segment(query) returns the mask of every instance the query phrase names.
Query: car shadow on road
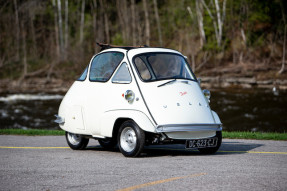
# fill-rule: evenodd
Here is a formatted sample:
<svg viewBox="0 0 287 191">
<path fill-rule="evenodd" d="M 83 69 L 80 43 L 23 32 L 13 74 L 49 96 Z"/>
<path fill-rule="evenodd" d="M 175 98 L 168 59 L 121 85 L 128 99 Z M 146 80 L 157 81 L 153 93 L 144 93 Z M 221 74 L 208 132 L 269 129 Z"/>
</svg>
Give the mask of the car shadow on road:
<svg viewBox="0 0 287 191">
<path fill-rule="evenodd" d="M 144 157 L 151 157 L 170 156 L 188 156 L 192 155 L 194 156 L 205 155 L 200 153 L 197 149 L 185 149 L 185 145 L 158 145 L 156 146 L 151 146 L 145 147 L 144 151 L 143 151 L 141 156 Z M 254 149 L 263 146 L 264 144 L 249 143 L 245 143 L 240 141 L 224 141 L 221 145 L 220 149 L 214 154 L 212 155 L 230 155 L 241 154 L 245 154 Z"/>
<path fill-rule="evenodd" d="M 201 154 L 197 149 L 185 149 L 185 145 L 152 145 L 148 146 L 145 146 L 144 149 L 139 157 L 154 157 L 173 156 L 171 157 L 180 156 L 202 156 L 205 154 Z M 212 155 L 230 155 L 241 154 L 245 154 L 254 149 L 263 146 L 263 144 L 247 143 L 242 142 L 244 141 L 224 141 L 221 146 L 219 150 L 214 154 Z M 107 149 L 100 146 L 101 145 L 97 145 L 95 146 L 90 146 L 86 148 L 86 150 L 90 150 L 106 152 L 120 152 L 118 148 L 118 147 L 111 149 Z"/>
</svg>

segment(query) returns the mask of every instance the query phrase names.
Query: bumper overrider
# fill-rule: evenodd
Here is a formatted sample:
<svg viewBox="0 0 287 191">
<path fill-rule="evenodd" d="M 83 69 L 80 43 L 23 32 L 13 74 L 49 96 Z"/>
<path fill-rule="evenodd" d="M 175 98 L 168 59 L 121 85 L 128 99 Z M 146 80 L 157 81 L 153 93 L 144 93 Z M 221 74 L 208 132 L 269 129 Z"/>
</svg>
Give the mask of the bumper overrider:
<svg viewBox="0 0 287 191">
<path fill-rule="evenodd" d="M 218 124 L 174 124 L 162 125 L 158 125 L 156 128 L 156 132 L 159 133 L 177 132 L 191 132 L 195 131 L 196 132 L 213 131 L 222 131 L 222 124 L 220 123 Z"/>
</svg>

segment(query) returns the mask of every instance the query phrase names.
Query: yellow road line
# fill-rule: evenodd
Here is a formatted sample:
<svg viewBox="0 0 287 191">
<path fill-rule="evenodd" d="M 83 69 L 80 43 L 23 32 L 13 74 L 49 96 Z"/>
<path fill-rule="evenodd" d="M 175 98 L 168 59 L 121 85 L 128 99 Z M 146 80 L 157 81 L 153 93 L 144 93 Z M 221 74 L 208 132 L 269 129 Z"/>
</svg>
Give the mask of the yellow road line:
<svg viewBox="0 0 287 191">
<path fill-rule="evenodd" d="M 225 153 L 243 153 L 260 154 L 282 154 L 287 155 L 287 152 L 272 152 L 256 151 L 218 151 L 216 152 Z M 0 149 L 66 149 L 70 147 L 18 147 L 4 146 L 0 146 Z M 148 149 L 154 150 L 158 149 L 165 150 L 170 150 L 183 151 L 187 151 L 183 149 L 176 149 L 160 148 L 150 148 Z"/>
<path fill-rule="evenodd" d="M 1 148 L 16 149 L 65 149 L 70 147 L 14 147 L 4 146 L 0 146 L 0 150 Z"/>
<path fill-rule="evenodd" d="M 260 154 L 287 154 L 287 152 L 272 152 L 256 151 L 218 151 L 216 152 L 227 153 L 245 153 Z M 183 149 L 169 148 L 171 149 L 167 148 L 149 148 L 147 149 L 156 150 L 158 149 L 163 150 L 169 150 L 173 151 L 171 150 L 178 151 L 186 151 L 188 150 Z M 189 150 L 189 151 L 193 151 L 193 150 Z M 194 151 L 197 152 L 195 149 Z"/>
<path fill-rule="evenodd" d="M 147 183 L 134 186 L 122 189 L 116 190 L 119 191 L 130 191 L 141 188 L 150 186 L 158 184 L 160 184 L 176 180 L 181 179 L 188 178 L 192 178 L 208 174 L 206 173 L 198 173 L 200 174 L 196 174 L 180 177 L 175 177 L 167 179 L 151 182 Z"/>
<path fill-rule="evenodd" d="M 260 154 L 287 154 L 287 152 L 268 152 L 254 151 L 218 151 L 216 152 L 229 153 L 245 153 Z"/>
</svg>

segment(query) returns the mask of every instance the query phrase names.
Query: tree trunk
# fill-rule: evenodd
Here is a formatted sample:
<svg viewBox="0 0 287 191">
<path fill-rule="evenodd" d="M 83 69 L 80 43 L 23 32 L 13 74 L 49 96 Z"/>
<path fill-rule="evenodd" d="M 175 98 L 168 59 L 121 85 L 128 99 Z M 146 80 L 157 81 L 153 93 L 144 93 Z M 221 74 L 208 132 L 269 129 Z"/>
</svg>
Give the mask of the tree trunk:
<svg viewBox="0 0 287 191">
<path fill-rule="evenodd" d="M 58 10 L 58 20 L 59 30 L 59 34 L 60 50 L 60 59 L 63 60 L 64 50 L 63 35 L 62 23 L 61 4 L 61 0 L 57 0 Z"/>
<path fill-rule="evenodd" d="M 57 9 L 55 0 L 52 0 L 53 9 L 54 13 L 54 21 L 55 31 L 55 35 L 56 51 L 56 58 L 59 59 L 60 54 L 59 35 L 58 18 L 57 20 L 58 16 L 57 13 Z"/>
<path fill-rule="evenodd" d="M 122 36 L 124 42 L 126 42 L 127 38 L 125 30 L 125 25 L 122 13 L 121 5 L 121 1 L 119 0 L 116 1 L 117 11 L 118 17 L 120 25 Z"/>
<path fill-rule="evenodd" d="M 200 37 L 201 37 L 200 42 L 201 47 L 200 50 L 203 47 L 206 42 L 206 38 L 204 29 L 203 18 L 202 14 L 203 10 L 202 3 L 201 4 L 200 0 L 196 0 L 196 10 L 198 25 Z"/>
<path fill-rule="evenodd" d="M 226 5 L 226 0 L 223 0 L 223 6 L 222 11 L 223 9 L 222 18 L 221 15 L 220 7 L 218 1 L 219 0 L 215 0 L 215 7 L 216 11 L 217 23 L 215 18 L 212 14 L 210 10 L 206 4 L 204 0 L 201 0 L 201 1 L 203 5 L 206 9 L 209 15 L 213 22 L 215 34 L 217 42 L 218 47 L 221 47 L 222 37 L 223 23 L 225 19 Z"/>
<path fill-rule="evenodd" d="M 155 16 L 157 24 L 158 32 L 159 43 L 161 47 L 163 44 L 162 39 L 162 35 L 160 22 L 160 18 L 158 13 L 157 0 L 153 0 L 154 8 Z"/>
<path fill-rule="evenodd" d="M 215 0 L 215 4 L 217 17 L 218 31 L 218 45 L 220 48 L 221 44 L 222 30 L 222 28 L 221 17 L 219 3 L 218 5 L 218 0 Z"/>
<path fill-rule="evenodd" d="M 282 61 L 282 65 L 280 71 L 277 73 L 282 74 L 284 72 L 285 66 L 285 60 L 286 44 L 286 33 L 287 27 L 285 15 L 284 9 L 282 1 L 280 1 L 280 4 L 282 16 L 284 25 L 284 33 L 283 48 Z"/>
<path fill-rule="evenodd" d="M 36 44 L 37 46 L 36 41 L 35 33 L 34 20 L 34 13 L 32 13 L 30 12 L 34 10 L 29 10 L 29 19 L 31 32 L 33 45 L 33 49 L 32 53 L 34 57 L 35 56 L 37 55 L 37 49 Z"/>
<path fill-rule="evenodd" d="M 85 6 L 85 0 L 82 0 L 81 10 L 81 14 L 80 27 L 80 37 L 79 44 L 82 46 L 84 35 L 83 36 L 84 28 L 84 23 L 85 19 L 84 21 Z"/>
<path fill-rule="evenodd" d="M 135 7 L 135 0 L 131 0 L 131 7 L 132 23 L 132 32 L 133 42 L 133 46 L 136 46 L 137 41 L 136 36 L 136 22 Z"/>
<path fill-rule="evenodd" d="M 69 13 L 68 0 L 65 0 L 65 35 L 64 50 L 64 59 L 67 59 L 67 55 L 68 41 L 69 34 L 68 31 L 68 21 Z"/>
<path fill-rule="evenodd" d="M 285 68 L 285 60 L 286 46 L 286 34 L 287 26 L 285 23 L 284 31 L 284 35 L 283 48 L 282 63 L 281 70 L 280 68 L 279 74 L 282 74 L 284 72 Z"/>
<path fill-rule="evenodd" d="M 145 15 L 145 44 L 149 46 L 150 44 L 150 26 L 149 17 L 148 8 L 147 1 L 145 0 L 143 0 L 143 3 Z"/>
<path fill-rule="evenodd" d="M 93 0 L 93 2 L 91 2 L 92 13 L 93 19 L 93 31 L 94 35 L 93 33 L 94 38 L 93 36 L 94 46 L 94 50 L 95 52 L 93 53 L 97 53 L 98 51 L 98 47 L 96 43 L 97 43 L 97 0 Z"/>
<path fill-rule="evenodd" d="M 209 15 L 213 22 L 214 29 L 217 42 L 218 47 L 220 43 L 219 40 L 218 27 L 215 19 L 210 10 L 207 6 L 204 0 L 201 0 L 201 1 L 203 5 L 206 9 Z"/>
<path fill-rule="evenodd" d="M 23 69 L 22 74 L 18 81 L 19 86 L 20 85 L 22 81 L 23 81 L 27 74 L 27 67 L 28 69 L 27 62 L 27 58 L 26 43 L 26 31 L 24 29 L 24 24 L 23 22 L 25 21 L 22 21 L 20 22 L 21 28 L 22 33 L 21 31 L 22 44 L 23 58 Z"/>
<path fill-rule="evenodd" d="M 109 22 L 108 18 L 107 11 L 105 11 L 106 9 L 105 0 L 103 3 L 103 0 L 99 0 L 101 7 L 102 10 L 103 8 L 104 18 L 105 33 L 105 37 L 106 43 L 110 44 L 108 43 L 110 43 L 109 27 Z"/>
<path fill-rule="evenodd" d="M 20 57 L 20 47 L 19 49 L 20 43 L 20 31 L 19 20 L 18 9 L 17 0 L 12 1 L 14 2 L 15 15 L 15 19 L 16 33 L 15 32 L 16 38 L 16 61 L 18 61 Z"/>
<path fill-rule="evenodd" d="M 125 43 L 128 44 L 132 43 L 131 42 L 130 38 L 131 36 L 130 27 L 128 27 L 130 24 L 130 14 L 127 12 L 129 12 L 127 4 L 127 0 L 122 0 L 121 2 L 121 6 L 122 14 L 124 21 L 125 25 L 124 29 L 127 36 Z"/>
</svg>

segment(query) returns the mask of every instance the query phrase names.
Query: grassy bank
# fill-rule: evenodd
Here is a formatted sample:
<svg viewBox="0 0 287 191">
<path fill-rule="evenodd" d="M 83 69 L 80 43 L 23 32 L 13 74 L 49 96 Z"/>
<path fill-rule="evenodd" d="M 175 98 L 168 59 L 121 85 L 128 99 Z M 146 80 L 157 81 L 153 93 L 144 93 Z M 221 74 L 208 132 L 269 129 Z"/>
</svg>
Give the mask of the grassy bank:
<svg viewBox="0 0 287 191">
<path fill-rule="evenodd" d="M 65 133 L 64 131 L 60 130 L 45 130 L 31 129 L 27 130 L 17 129 L 0 129 L 0 135 L 20 135 L 37 136 L 55 136 L 64 135 Z"/>
<path fill-rule="evenodd" d="M 223 132 L 223 138 L 234 139 L 246 139 L 265 140 L 287 140 L 287 133 L 269 133 L 251 132 Z M 27 130 L 17 129 L 0 129 L 0 135 L 19 135 L 38 136 L 50 136 L 54 135 L 55 136 L 61 136 L 65 134 L 65 132 L 61 130 L 41 130 L 31 129 Z"/>
<path fill-rule="evenodd" d="M 270 133 L 252 132 L 224 132 L 223 130 L 223 138 L 234 139 L 247 139 L 264 140 L 287 140 L 287 133 Z"/>
</svg>

